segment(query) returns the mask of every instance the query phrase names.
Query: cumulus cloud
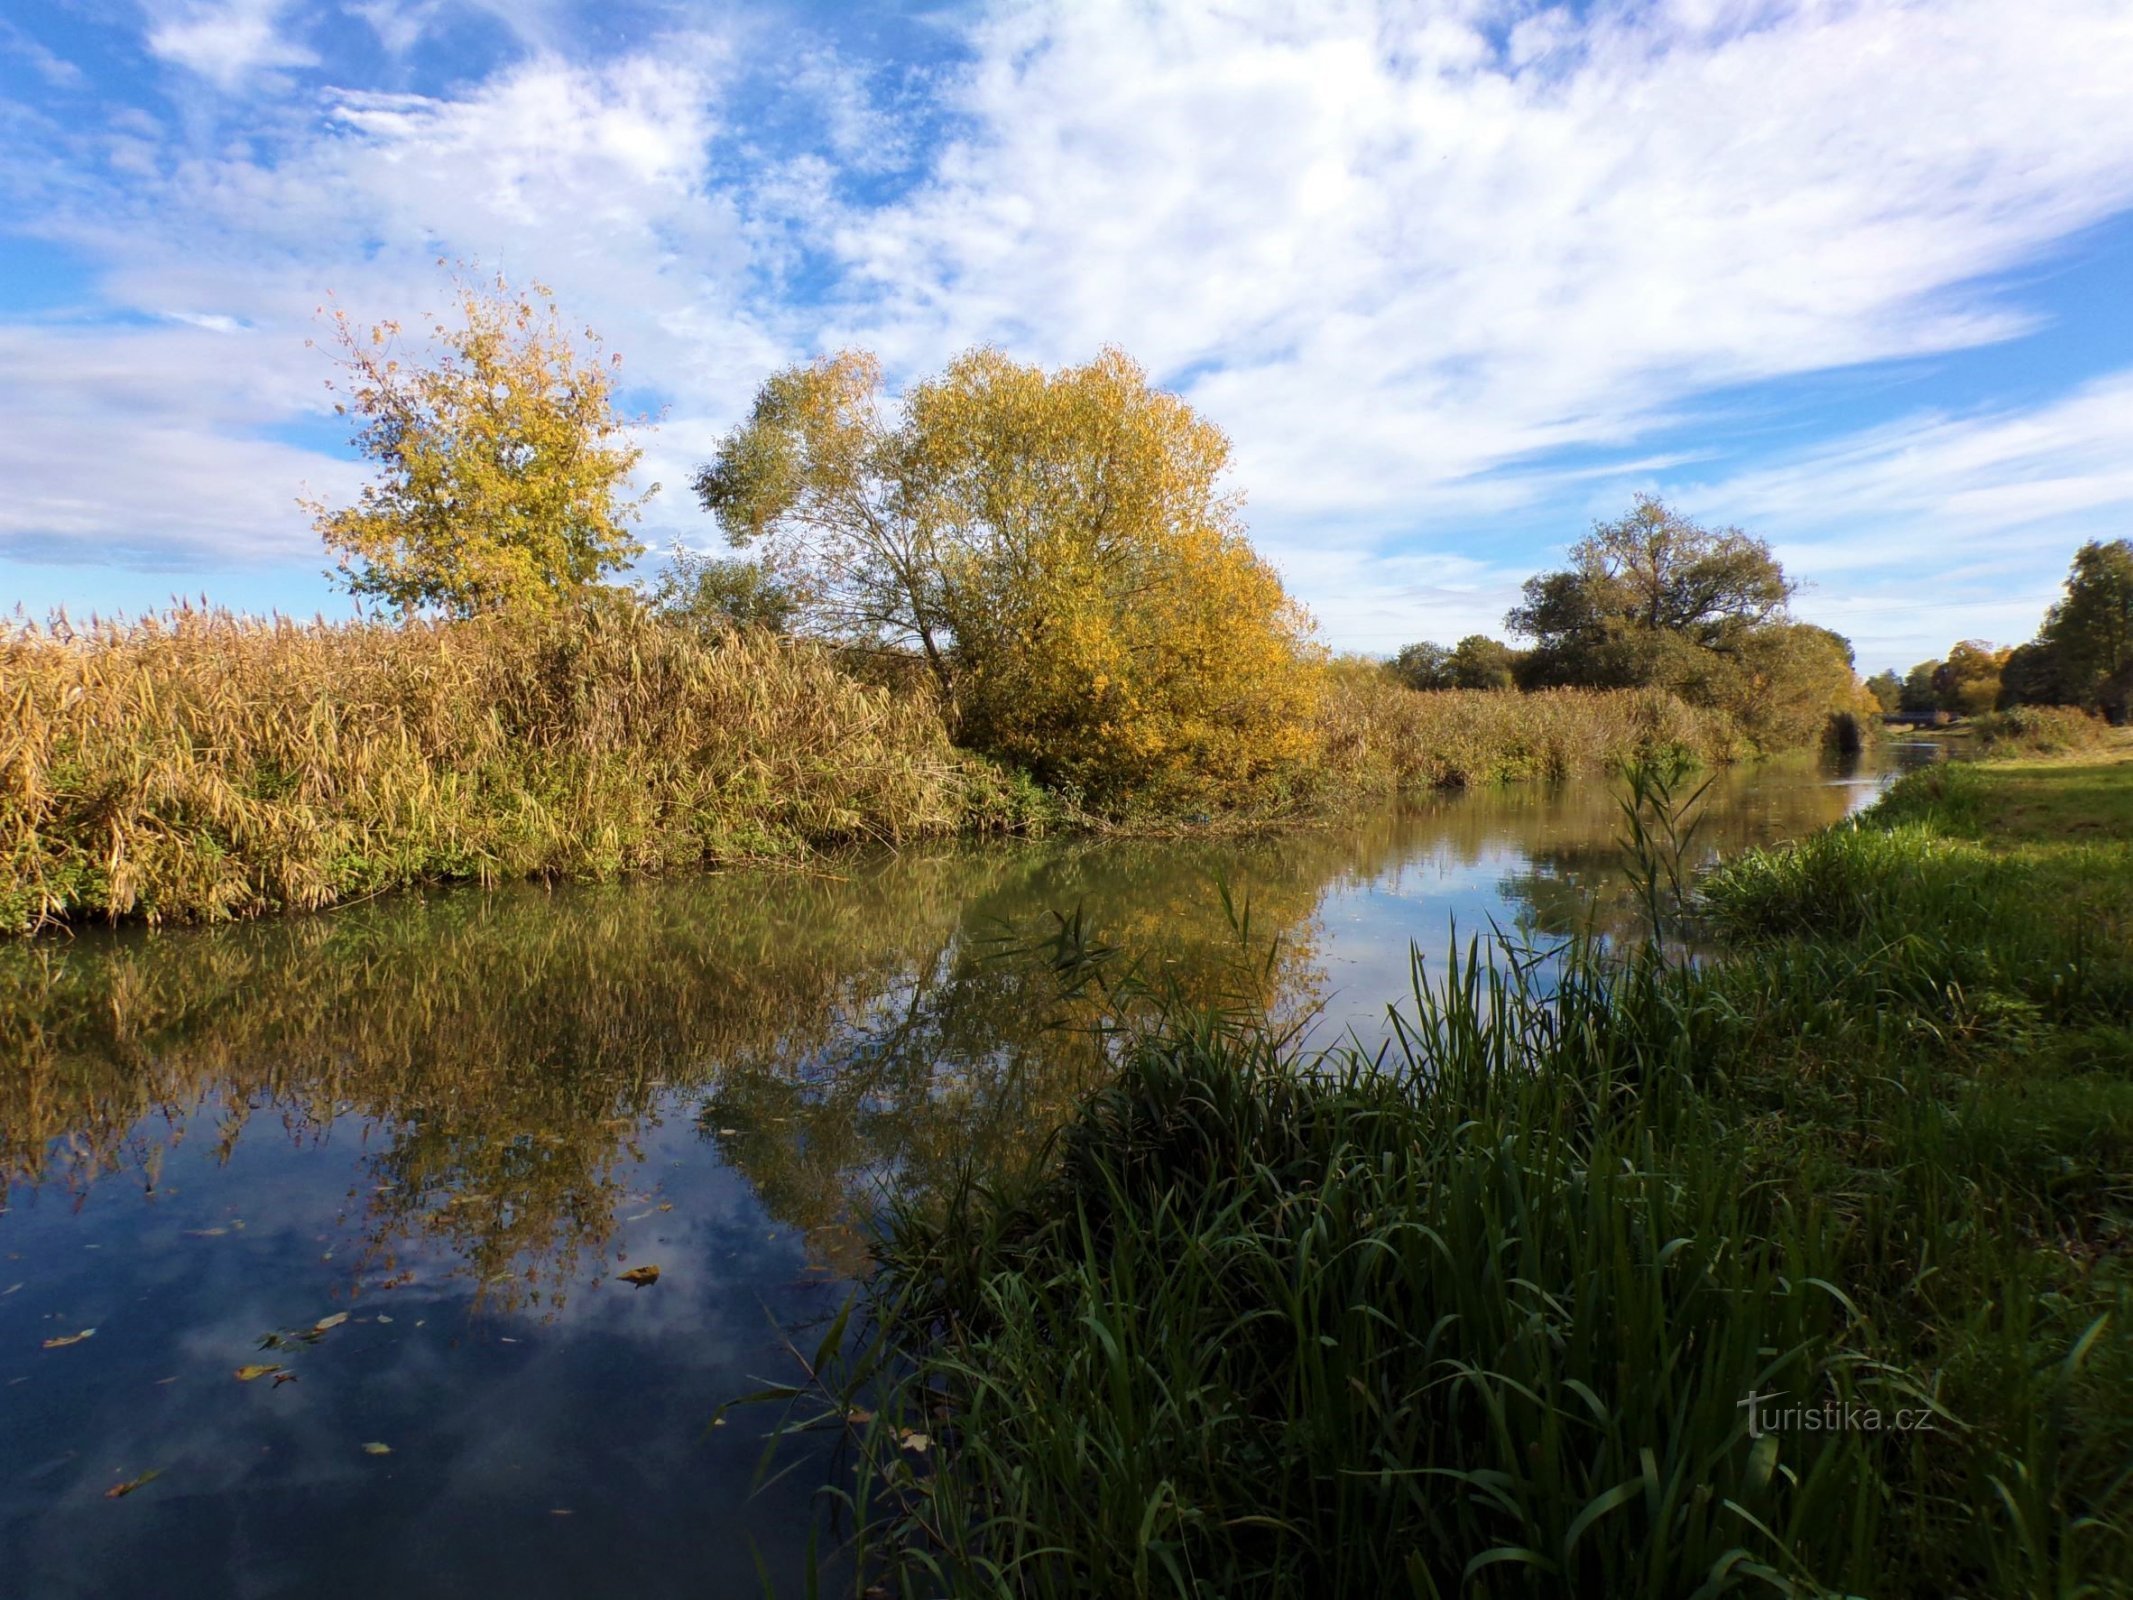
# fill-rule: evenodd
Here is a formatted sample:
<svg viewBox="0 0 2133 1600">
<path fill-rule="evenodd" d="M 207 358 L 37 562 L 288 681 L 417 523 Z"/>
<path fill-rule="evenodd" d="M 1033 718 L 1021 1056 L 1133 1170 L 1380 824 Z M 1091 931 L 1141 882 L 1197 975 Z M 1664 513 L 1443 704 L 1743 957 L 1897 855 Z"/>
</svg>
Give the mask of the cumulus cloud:
<svg viewBox="0 0 2133 1600">
<path fill-rule="evenodd" d="M 281 26 L 287 0 L 195 0 L 165 9 L 148 32 L 147 45 L 155 56 L 196 72 L 227 92 L 260 71 L 317 65 L 319 57 L 305 45 L 284 36 Z"/>
<path fill-rule="evenodd" d="M 519 60 L 428 95 L 321 66 L 317 92 L 227 106 L 228 124 L 112 127 L 29 194 L 36 227 L 95 259 L 105 301 L 154 319 L 98 336 L 143 355 L 130 397 L 83 391 L 106 426 L 103 473 L 27 459 L 32 505 L 79 504 L 38 537 L 87 541 L 131 515 L 140 547 L 193 540 L 126 485 L 155 478 L 155 427 L 186 428 L 200 460 L 234 449 L 258 473 L 260 438 L 319 409 L 318 364 L 299 344 L 326 289 L 359 316 L 410 315 L 438 298 L 433 258 L 460 255 L 546 281 L 629 357 L 631 378 L 669 407 L 651 469 L 677 485 L 772 366 L 819 349 L 861 342 L 909 376 L 978 341 L 1053 363 L 1122 343 L 1231 431 L 1259 536 L 1339 643 L 1374 648 L 1497 625 L 1521 575 L 1580 528 L 1598 498 L 1684 475 L 1648 442 L 1720 416 L 1712 395 L 1768 380 L 2016 337 L 2043 313 L 1980 283 L 2133 206 L 2133 19 L 2121 0 L 2057 0 L 2049 27 L 2001 0 L 1676 0 L 1578 7 L 1495 0 L 1251 0 L 1218 9 L 1092 0 L 981 12 L 947 57 L 891 68 L 762 16 L 681 28 L 593 58 L 555 0 L 525 11 Z M 204 0 L 155 14 L 150 48 L 227 86 L 311 59 L 270 0 Z M 1840 556 L 1785 500 L 1805 474 L 1909 454 L 1890 431 L 1718 485 L 1726 520 L 1764 519 L 1835 580 Z M 421 52 L 477 0 L 365 0 L 359 11 L 389 52 Z M 2073 492 L 2006 461 L 1975 460 L 1963 507 Z M 64 387 L 73 331 L 17 326 L 14 358 Z M 193 371 L 159 355 L 177 317 L 218 353 Z M 259 509 L 230 490 L 218 512 L 230 549 L 260 535 Z M 2016 429 L 2015 419 L 1915 418 L 1932 450 L 1948 429 Z M 670 493 L 651 532 L 705 532 Z M 1896 551 L 1924 513 L 1882 505 Z M 2078 396 L 2037 426 L 2084 426 Z M 1860 493 L 1897 493 L 1863 466 Z"/>
</svg>

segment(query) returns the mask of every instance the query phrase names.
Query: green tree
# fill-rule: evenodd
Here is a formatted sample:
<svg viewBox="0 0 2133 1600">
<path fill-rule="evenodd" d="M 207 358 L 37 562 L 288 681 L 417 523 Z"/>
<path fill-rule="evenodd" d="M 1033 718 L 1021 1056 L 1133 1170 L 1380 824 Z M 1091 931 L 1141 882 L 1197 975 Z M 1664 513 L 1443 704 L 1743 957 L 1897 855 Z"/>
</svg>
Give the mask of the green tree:
<svg viewBox="0 0 2133 1600">
<path fill-rule="evenodd" d="M 1942 664 L 1938 658 L 1915 664 L 1905 677 L 1899 700 L 1900 710 L 1919 714 L 1939 709 L 1939 696 L 1935 680 Z"/>
<path fill-rule="evenodd" d="M 1900 708 L 1903 685 L 1902 679 L 1891 669 L 1878 673 L 1866 680 L 1866 687 L 1883 713 L 1895 712 Z"/>
<path fill-rule="evenodd" d="M 647 596 L 652 607 L 662 615 L 714 633 L 757 627 L 777 633 L 790 630 L 799 608 L 797 595 L 761 561 L 714 557 L 675 543 L 667 563 Z"/>
<path fill-rule="evenodd" d="M 2066 689 L 2056 647 L 2039 638 L 2012 649 L 2002 670 L 1998 705 L 2003 708 L 2019 705 L 2061 705 L 2070 703 L 2075 697 Z"/>
<path fill-rule="evenodd" d="M 1462 638 L 1453 648 L 1448 658 L 1447 669 L 1453 687 L 1474 690 L 1506 690 L 1515 686 L 1517 653 L 1508 645 L 1484 635 L 1474 634 Z"/>
<path fill-rule="evenodd" d="M 1404 646 L 1386 665 L 1393 677 L 1410 688 L 1427 691 L 1453 688 L 1451 661 L 1452 652 L 1435 642 L 1421 641 Z"/>
<path fill-rule="evenodd" d="M 2076 553 L 2065 587 L 2065 596 L 2048 614 L 2039 636 L 2056 658 L 2060 683 L 2070 702 L 2101 711 L 2114 722 L 2123 722 L 2133 708 L 2133 541 L 2121 539 L 2110 543 L 2089 542 Z"/>
<path fill-rule="evenodd" d="M 1641 495 L 1627 516 L 1601 524 L 1570 550 L 1571 567 L 1527 580 L 1523 603 L 1506 617 L 1510 630 L 1537 640 L 1525 667 L 1529 683 L 1624 687 L 1655 683 L 1684 688 L 1712 675 L 1716 657 L 1737 656 L 1752 631 L 1781 621 L 1794 588 L 1764 542 L 1731 527 L 1710 529 L 1670 510 L 1656 497 Z"/>
<path fill-rule="evenodd" d="M 977 349 L 887 405 L 876 359 L 849 352 L 775 375 L 695 484 L 735 546 L 760 546 L 794 591 L 804 623 L 858 645 L 916 650 L 940 684 L 962 740 L 1100 798 L 1226 790 L 1309 751 L 1317 690 L 1308 620 L 1245 540 L 1238 499 L 1221 486 L 1230 450 L 1223 434 L 1117 350 L 1053 374 Z"/>
<path fill-rule="evenodd" d="M 1665 687 L 1693 703 L 1725 710 L 1765 748 L 1817 738 L 1832 715 L 1857 715 L 1870 705 L 1855 676 L 1851 643 L 1839 634 L 1791 619 L 1786 608 L 1795 588 L 1765 543 L 1733 527 L 1710 528 L 1679 515 L 1652 496 L 1640 496 L 1628 515 L 1600 525 L 1570 550 L 1570 567 L 1531 578 L 1506 624 L 1537 644 L 1513 665 L 1522 686 Z"/>
<path fill-rule="evenodd" d="M 483 283 L 453 279 L 458 319 L 432 318 L 433 348 L 423 360 L 402 359 L 400 323 L 387 320 L 361 331 L 340 308 L 332 313 L 332 340 L 339 350 L 336 413 L 359 421 L 353 443 L 378 469 L 352 508 L 305 501 L 348 589 L 408 613 L 432 608 L 457 615 L 518 606 L 547 607 L 586 592 L 642 552 L 625 528 L 658 486 L 631 500 L 623 493 L 642 452 L 625 438 L 634 423 L 615 411 L 613 389 L 619 356 L 603 362 L 597 335 L 586 329 L 581 351 L 547 290 L 537 283 L 521 295 L 500 275 Z"/>
</svg>

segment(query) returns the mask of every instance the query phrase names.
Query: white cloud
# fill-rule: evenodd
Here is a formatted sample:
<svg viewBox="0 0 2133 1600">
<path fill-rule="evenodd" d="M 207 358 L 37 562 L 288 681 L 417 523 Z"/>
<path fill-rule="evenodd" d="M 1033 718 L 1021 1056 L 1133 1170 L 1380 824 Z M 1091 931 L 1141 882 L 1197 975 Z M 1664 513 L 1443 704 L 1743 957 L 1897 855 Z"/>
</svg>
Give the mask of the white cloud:
<svg viewBox="0 0 2133 1600">
<path fill-rule="evenodd" d="M 194 71 L 228 92 L 259 71 L 317 65 L 316 52 L 281 34 L 281 18 L 288 0 L 190 0 L 183 4 L 164 7 L 147 36 L 148 49 L 158 57 Z"/>
<path fill-rule="evenodd" d="M 84 389 L 102 437 L 101 472 L 25 451 L 26 506 L 82 505 L 39 537 L 95 540 L 99 518 L 144 548 L 245 547 L 274 521 L 242 490 L 201 477 L 202 522 L 156 510 L 157 428 L 185 429 L 199 460 L 243 456 L 231 485 L 293 463 L 257 450 L 262 429 L 318 413 L 322 367 L 299 343 L 328 288 L 358 317 L 409 316 L 436 301 L 435 255 L 463 255 L 548 281 L 672 406 L 649 465 L 669 487 L 651 536 L 706 531 L 679 488 L 770 367 L 816 348 L 865 342 L 910 374 L 980 340 L 1053 363 L 1121 342 L 1231 431 L 1260 537 L 1340 643 L 1374 648 L 1492 626 L 1542 552 L 1537 507 L 1570 505 L 1569 539 L 1593 497 L 1662 469 L 1614 458 L 1658 428 L 1710 415 L 1714 388 L 2006 338 L 2036 314 L 1974 284 L 2133 204 L 2133 13 L 2119 0 L 2055 0 L 2049 25 L 2003 0 L 1677 0 L 1576 9 L 1505 0 L 1160 7 L 1107 0 L 1013 8 L 975 23 L 960 70 L 880 75 L 759 19 L 664 35 L 597 64 L 575 59 L 568 17 L 550 0 L 523 12 L 524 59 L 432 96 L 346 86 L 244 107 L 242 124 L 127 130 L 123 176 L 46 185 L 38 225 L 100 261 L 106 299 L 166 321 L 105 334 L 114 363 L 140 349 L 133 387 Z M 310 60 L 269 0 L 219 0 L 160 12 L 153 47 L 224 85 Z M 428 47 L 444 0 L 367 0 L 358 9 L 390 52 Z M 1711 486 L 1722 518 L 1799 529 L 1775 479 Z M 16 359 L 64 391 L 78 346 L 64 329 L 17 328 Z M 1981 460 L 1963 514 L 2006 498 L 2079 492 Z M 168 318 L 194 319 L 217 353 L 194 366 L 165 358 Z M 1826 537 L 1800 555 L 1838 576 Z M 1577 470 L 1532 457 L 1577 447 Z"/>
<path fill-rule="evenodd" d="M 1925 414 L 1853 435 L 1779 463 L 1692 488 L 1680 495 L 1683 505 L 1746 524 L 1771 537 L 1788 569 L 1814 585 L 1799 602 L 1804 613 L 1854 636 L 1866 662 L 1907 662 L 1943 653 L 1958 632 L 2010 645 L 2031 637 L 2046 605 L 2056 598 L 2075 548 L 2087 539 L 2133 535 L 2133 370 L 2109 375 L 2039 407 L 1960 417 Z"/>
<path fill-rule="evenodd" d="M 2017 330 L 2021 316 L 1956 290 L 2133 201 L 2133 14 L 2115 0 L 2067 0 L 2048 27 L 1998 1 L 1604 8 L 1582 26 L 1559 10 L 1526 18 L 1506 59 L 1488 33 L 1517 9 L 1471 3 L 1415 7 L 1351 0 L 1308 10 L 1270 3 L 1188 11 L 1113 3 L 1027 8 L 987 27 L 959 100 L 974 129 L 940 156 L 937 180 L 904 206 L 850 216 L 839 244 L 874 296 L 853 329 L 919 365 L 976 338 L 1063 360 L 1115 339 L 1165 370 L 1196 372 L 1192 394 L 1234 431 L 1256 504 L 1279 519 L 1391 514 L 1465 476 L 1552 446 L 1626 441 L 1669 408 L 1709 387 L 1973 343 Z"/>
</svg>

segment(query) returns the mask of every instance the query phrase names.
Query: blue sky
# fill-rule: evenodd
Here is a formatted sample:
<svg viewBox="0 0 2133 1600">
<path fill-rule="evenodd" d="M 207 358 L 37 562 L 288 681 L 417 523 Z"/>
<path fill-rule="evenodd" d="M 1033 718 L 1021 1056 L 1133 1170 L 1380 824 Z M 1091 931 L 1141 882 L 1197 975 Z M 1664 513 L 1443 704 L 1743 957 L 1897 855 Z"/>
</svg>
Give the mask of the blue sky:
<svg viewBox="0 0 2133 1600">
<path fill-rule="evenodd" d="M 771 369 L 843 345 L 871 347 L 902 380 L 980 342 L 1053 365 L 1120 344 L 1229 431 L 1256 538 L 1338 647 L 1375 651 L 1499 626 L 1521 580 L 1642 489 L 1770 539 L 1804 587 L 1798 610 L 1855 638 L 1866 670 L 1938 655 L 1954 638 L 2025 639 L 2083 538 L 2133 536 L 2133 16 L 2125 0 L 1672 0 L 1635 4 L 1476 0 L 866 6 L 558 0 L 23 0 L 0 18 L 0 604 L 136 611 L 192 594 L 245 608 L 341 612 L 298 495 L 349 496 L 360 481 L 306 340 L 329 292 L 357 318 L 409 317 L 440 302 L 439 255 L 542 277 L 623 356 L 636 394 L 665 413 L 648 444 L 649 542 L 717 542 L 684 486 Z"/>
</svg>

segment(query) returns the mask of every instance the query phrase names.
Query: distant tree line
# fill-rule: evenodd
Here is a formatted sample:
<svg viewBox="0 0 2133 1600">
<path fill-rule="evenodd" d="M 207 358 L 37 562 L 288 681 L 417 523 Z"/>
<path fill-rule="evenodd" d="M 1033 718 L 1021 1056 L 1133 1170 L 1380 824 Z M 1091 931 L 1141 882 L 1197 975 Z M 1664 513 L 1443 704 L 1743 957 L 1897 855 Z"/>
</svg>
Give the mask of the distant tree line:
<svg viewBox="0 0 2133 1600">
<path fill-rule="evenodd" d="M 1953 645 L 1946 658 L 1920 662 L 1900 678 L 1893 670 L 1876 674 L 1866 685 L 1884 711 L 1972 716 L 2020 705 L 2070 706 L 2122 724 L 2133 710 L 2133 540 L 2085 543 L 2075 555 L 2061 599 L 2048 610 L 2035 638 L 2010 650 L 1971 638 Z"/>
<path fill-rule="evenodd" d="M 1508 632 L 1534 641 L 1524 650 L 1482 635 L 1470 635 L 1449 648 L 1423 641 L 1403 648 L 1388 665 L 1394 676 L 1416 689 L 1666 688 L 1693 704 L 1725 710 L 1758 742 L 1769 748 L 1811 741 L 1833 717 L 1855 715 L 1872 705 L 1860 692 L 1851 644 L 1841 635 L 1791 617 L 1788 607 L 1796 588 L 1766 544 L 1734 527 L 1708 528 L 1649 496 L 1640 496 L 1625 517 L 1598 525 L 1570 549 L 1568 566 L 1527 580 L 1521 602 L 1505 618 Z"/>
</svg>

